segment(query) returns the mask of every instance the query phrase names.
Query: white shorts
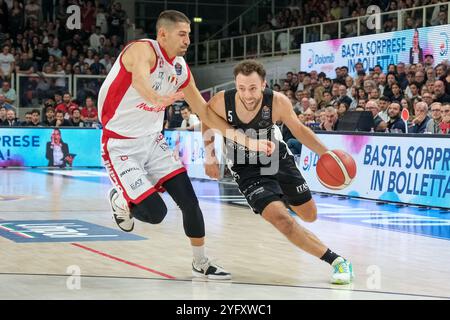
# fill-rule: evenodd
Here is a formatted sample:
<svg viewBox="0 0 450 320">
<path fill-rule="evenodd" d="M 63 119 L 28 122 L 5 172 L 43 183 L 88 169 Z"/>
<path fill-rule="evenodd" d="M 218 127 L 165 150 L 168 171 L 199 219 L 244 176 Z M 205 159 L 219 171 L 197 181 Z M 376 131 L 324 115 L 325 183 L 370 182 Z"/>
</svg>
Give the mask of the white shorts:
<svg viewBox="0 0 450 320">
<path fill-rule="evenodd" d="M 149 136 L 132 139 L 116 139 L 102 136 L 102 156 L 104 164 L 108 172 L 110 179 L 117 189 L 121 192 L 128 203 L 133 203 L 138 204 L 148 196 L 155 192 L 164 192 L 163 183 L 186 170 L 180 161 L 175 159 L 162 133 L 156 133 Z"/>
</svg>

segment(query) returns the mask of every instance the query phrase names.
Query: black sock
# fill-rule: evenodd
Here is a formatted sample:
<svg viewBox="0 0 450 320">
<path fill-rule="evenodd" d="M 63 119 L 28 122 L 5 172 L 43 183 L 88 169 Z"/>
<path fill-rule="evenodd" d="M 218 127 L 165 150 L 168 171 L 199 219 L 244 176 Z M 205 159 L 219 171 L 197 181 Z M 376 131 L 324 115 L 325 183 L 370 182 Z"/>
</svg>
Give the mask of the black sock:
<svg viewBox="0 0 450 320">
<path fill-rule="evenodd" d="M 327 250 L 323 256 L 320 259 L 332 265 L 332 264 L 336 258 L 340 257 L 339 255 L 329 249 L 327 249 Z"/>
</svg>

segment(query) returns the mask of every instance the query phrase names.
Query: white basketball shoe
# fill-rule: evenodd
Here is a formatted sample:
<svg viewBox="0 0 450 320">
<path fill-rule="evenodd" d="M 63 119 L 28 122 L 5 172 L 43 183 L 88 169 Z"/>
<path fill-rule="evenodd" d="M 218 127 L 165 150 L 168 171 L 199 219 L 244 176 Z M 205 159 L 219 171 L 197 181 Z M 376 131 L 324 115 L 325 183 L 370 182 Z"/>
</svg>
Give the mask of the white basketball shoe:
<svg viewBox="0 0 450 320">
<path fill-rule="evenodd" d="M 201 263 L 197 264 L 194 261 L 192 264 L 192 273 L 194 277 L 204 278 L 211 280 L 231 280 L 231 274 L 218 265 L 213 262 L 206 257 Z"/>
<path fill-rule="evenodd" d="M 116 223 L 120 229 L 126 232 L 131 232 L 134 227 L 134 220 L 131 216 L 129 207 L 125 199 L 119 193 L 114 187 L 109 192 L 109 199 L 113 213 L 113 218 Z"/>
</svg>

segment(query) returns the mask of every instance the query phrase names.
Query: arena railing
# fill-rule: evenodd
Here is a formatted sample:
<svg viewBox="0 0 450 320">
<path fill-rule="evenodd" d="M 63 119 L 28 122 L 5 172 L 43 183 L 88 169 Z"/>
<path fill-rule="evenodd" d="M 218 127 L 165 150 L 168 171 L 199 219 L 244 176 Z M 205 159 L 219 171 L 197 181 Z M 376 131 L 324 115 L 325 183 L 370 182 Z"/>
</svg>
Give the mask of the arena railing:
<svg viewBox="0 0 450 320">
<path fill-rule="evenodd" d="M 425 27 L 432 26 L 432 16 L 436 9 L 438 13 L 443 6 L 446 13 L 447 23 L 450 23 L 450 16 L 449 3 L 447 2 L 406 9 L 350 18 L 283 29 L 273 30 L 246 35 L 206 41 L 193 44 L 194 49 L 186 58 L 191 65 L 200 65 L 225 62 L 278 55 L 300 53 L 300 44 L 318 41 L 373 34 L 391 31 L 398 31 L 418 27 Z M 397 24 L 390 30 L 383 30 L 384 23 L 391 18 Z M 413 15 L 413 26 L 407 26 L 406 21 L 409 15 Z"/>
<path fill-rule="evenodd" d="M 100 88 L 102 84 L 106 77 L 105 75 L 73 75 L 73 97 L 78 100 L 84 101 L 87 96 L 92 96 L 97 99 Z"/>
<path fill-rule="evenodd" d="M 34 108 L 41 109 L 46 99 L 53 98 L 56 92 L 62 93 L 69 92 L 73 98 L 83 102 L 87 96 L 91 96 L 97 99 L 99 90 L 106 76 L 104 75 L 59 75 L 42 73 L 24 74 L 13 74 L 12 86 L 16 91 L 16 97 L 15 106 L 17 110 L 17 114 L 22 117 L 24 112 Z"/>
<path fill-rule="evenodd" d="M 16 97 L 16 106 L 18 114 L 25 108 L 41 108 L 46 98 L 53 98 L 56 92 L 72 92 L 72 76 L 70 75 L 38 73 L 26 74 L 17 73 L 15 79 Z"/>
</svg>

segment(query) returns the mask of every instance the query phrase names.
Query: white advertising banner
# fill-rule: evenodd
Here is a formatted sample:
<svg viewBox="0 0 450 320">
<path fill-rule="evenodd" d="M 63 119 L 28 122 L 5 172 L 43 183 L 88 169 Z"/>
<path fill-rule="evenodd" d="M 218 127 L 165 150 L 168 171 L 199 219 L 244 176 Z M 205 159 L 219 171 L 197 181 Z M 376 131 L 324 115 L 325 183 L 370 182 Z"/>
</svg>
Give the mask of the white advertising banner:
<svg viewBox="0 0 450 320">
<path fill-rule="evenodd" d="M 386 201 L 446 208 L 450 208 L 450 137 L 407 137 L 388 135 L 378 136 L 372 135 L 319 134 L 319 138 L 330 149 L 340 149 L 345 151 L 353 157 L 357 166 L 357 174 L 351 185 L 341 190 L 331 190 L 323 186 L 317 179 L 316 166 L 319 157 L 303 145 L 301 155 L 297 160 L 297 164 L 312 191 L 323 192 Z"/>
<path fill-rule="evenodd" d="M 436 65 L 442 61 L 450 58 L 449 45 L 450 25 L 441 25 L 441 26 L 413 29 L 356 37 L 338 39 L 309 43 L 301 44 L 301 70 L 308 72 L 313 70 L 326 73 L 328 77 L 335 78 L 335 68 L 344 66 L 348 67 L 350 75 L 355 76 L 355 64 L 362 61 L 365 72 L 377 65 L 381 66 L 386 74 L 389 63 L 397 65 L 400 62 L 408 64 L 423 62 L 426 54 L 432 54 Z"/>
</svg>

